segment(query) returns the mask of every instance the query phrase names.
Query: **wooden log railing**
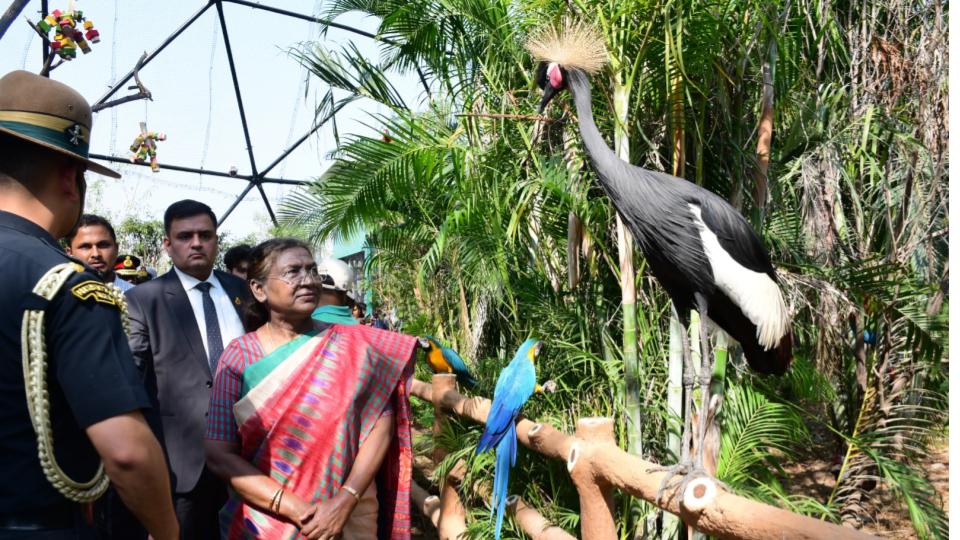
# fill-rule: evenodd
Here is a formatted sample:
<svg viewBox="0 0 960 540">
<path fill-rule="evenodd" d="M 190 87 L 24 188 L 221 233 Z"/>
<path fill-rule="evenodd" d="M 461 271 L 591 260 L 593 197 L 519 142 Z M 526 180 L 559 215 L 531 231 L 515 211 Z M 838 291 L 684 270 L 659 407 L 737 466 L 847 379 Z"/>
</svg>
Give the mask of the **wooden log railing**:
<svg viewBox="0 0 960 540">
<path fill-rule="evenodd" d="M 517 437 L 521 444 L 542 455 L 564 461 L 580 497 L 582 540 L 613 540 L 618 538 L 612 495 L 615 489 L 645 500 L 668 512 L 678 515 L 685 523 L 699 531 L 718 538 L 815 540 L 827 538 L 841 540 L 861 540 L 875 537 L 865 533 L 747 499 L 721 490 L 711 479 L 705 478 L 689 482 L 681 494 L 677 486 L 668 487 L 660 500 L 656 501 L 656 493 L 666 472 L 655 471 L 658 465 L 621 450 L 615 443 L 612 418 L 583 418 L 578 421 L 575 435 L 568 435 L 547 424 L 538 424 L 524 418 L 517 423 Z M 456 390 L 455 375 L 436 374 L 430 384 L 417 380 L 413 381 L 411 395 L 434 404 L 436 415 L 435 431 L 440 429 L 448 412 L 485 424 L 491 405 L 490 400 L 479 397 L 466 398 Z M 441 540 L 456 540 L 465 529 L 465 511 L 454 486 L 462 472 L 446 479 L 439 501 L 431 500 L 421 488 L 414 489 L 414 502 L 432 521 L 434 515 Z M 551 525 L 532 508 L 514 503 L 510 515 L 531 537 L 547 540 L 570 539 L 569 533 Z M 448 517 L 454 526 L 445 529 Z"/>
</svg>

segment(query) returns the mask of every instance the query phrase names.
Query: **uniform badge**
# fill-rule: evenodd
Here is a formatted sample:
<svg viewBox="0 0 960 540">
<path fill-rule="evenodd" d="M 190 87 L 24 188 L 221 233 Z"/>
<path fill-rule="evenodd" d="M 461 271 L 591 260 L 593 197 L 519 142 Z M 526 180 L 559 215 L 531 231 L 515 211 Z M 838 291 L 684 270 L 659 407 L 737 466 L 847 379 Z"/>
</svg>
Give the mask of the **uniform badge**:
<svg viewBox="0 0 960 540">
<path fill-rule="evenodd" d="M 88 280 L 75 285 L 71 290 L 73 295 L 82 301 L 90 300 L 91 299 L 97 302 L 113 306 L 117 306 L 117 302 L 115 297 L 111 290 L 102 282 L 92 280 Z"/>
<path fill-rule="evenodd" d="M 69 143 L 77 147 L 83 139 L 82 129 L 80 125 L 75 123 L 65 129 L 65 133 L 69 138 Z"/>
<path fill-rule="evenodd" d="M 239 296 L 235 297 L 234 302 L 237 306 L 241 305 L 241 301 L 239 297 L 237 297 Z"/>
</svg>

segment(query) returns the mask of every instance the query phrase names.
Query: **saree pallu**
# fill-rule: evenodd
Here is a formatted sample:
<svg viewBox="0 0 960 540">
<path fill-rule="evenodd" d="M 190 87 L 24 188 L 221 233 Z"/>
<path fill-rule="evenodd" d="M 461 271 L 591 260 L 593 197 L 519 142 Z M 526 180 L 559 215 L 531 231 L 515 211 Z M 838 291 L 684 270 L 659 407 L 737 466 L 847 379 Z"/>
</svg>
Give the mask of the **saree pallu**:
<svg viewBox="0 0 960 540">
<path fill-rule="evenodd" d="M 405 540 L 410 537 L 410 487 L 412 467 L 411 428 L 408 393 L 412 375 L 415 337 L 359 326 L 332 325 L 327 331 L 293 340 L 244 370 L 242 395 L 234 406 L 241 441 L 240 454 L 264 473 L 307 502 L 313 503 L 330 498 L 340 490 L 349 473 L 360 446 L 389 404 L 392 408 L 396 426 L 387 455 L 376 478 L 377 514 L 377 538 Z M 224 538 L 273 540 L 302 538 L 295 526 L 243 502 L 236 493 L 232 493 L 221 514 L 221 531 Z"/>
</svg>

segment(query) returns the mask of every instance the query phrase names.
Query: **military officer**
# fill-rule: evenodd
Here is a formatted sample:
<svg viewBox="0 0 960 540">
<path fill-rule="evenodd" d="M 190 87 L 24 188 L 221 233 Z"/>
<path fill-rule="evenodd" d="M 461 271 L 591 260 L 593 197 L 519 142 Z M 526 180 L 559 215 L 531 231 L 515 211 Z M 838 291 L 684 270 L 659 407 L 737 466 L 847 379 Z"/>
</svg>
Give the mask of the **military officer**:
<svg viewBox="0 0 960 540">
<path fill-rule="evenodd" d="M 126 504 L 156 540 L 176 540 L 178 531 L 162 449 L 140 412 L 149 407 L 149 400 L 139 379 L 122 325 L 123 297 L 102 282 L 99 275 L 65 255 L 56 241 L 70 233 L 82 214 L 86 185 L 84 173 L 87 169 L 116 178 L 120 175 L 88 160 L 92 111 L 81 95 L 66 85 L 23 71 L 14 71 L 0 78 L 0 306 L 0 414 L 0 540 L 30 538 L 55 540 L 89 538 L 88 504 L 106 490 L 105 472 Z"/>
</svg>

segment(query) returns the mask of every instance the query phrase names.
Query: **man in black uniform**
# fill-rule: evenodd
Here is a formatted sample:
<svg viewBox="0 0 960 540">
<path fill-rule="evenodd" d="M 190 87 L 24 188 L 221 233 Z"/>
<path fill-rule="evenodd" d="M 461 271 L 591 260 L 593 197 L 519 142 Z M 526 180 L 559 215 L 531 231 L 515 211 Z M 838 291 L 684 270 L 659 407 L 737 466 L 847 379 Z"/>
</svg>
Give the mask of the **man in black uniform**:
<svg viewBox="0 0 960 540">
<path fill-rule="evenodd" d="M 0 307 L 0 449 L 0 540 L 25 538 L 51 540 L 88 538 L 90 534 L 88 503 L 104 490 L 103 480 L 92 487 L 80 484 L 96 478 L 99 461 L 122 498 L 156 540 L 174 540 L 179 536 L 162 449 L 140 413 L 150 402 L 140 382 L 121 322 L 122 299 L 104 285 L 99 275 L 68 258 L 55 241 L 69 234 L 82 213 L 86 186 L 85 169 L 116 177 L 120 175 L 87 160 L 92 114 L 84 98 L 66 85 L 20 70 L 0 77 Z M 67 278 L 63 286 L 33 290 L 54 269 Z M 41 367 L 25 386 L 23 360 Z M 33 333 L 21 341 L 23 325 Z"/>
</svg>

